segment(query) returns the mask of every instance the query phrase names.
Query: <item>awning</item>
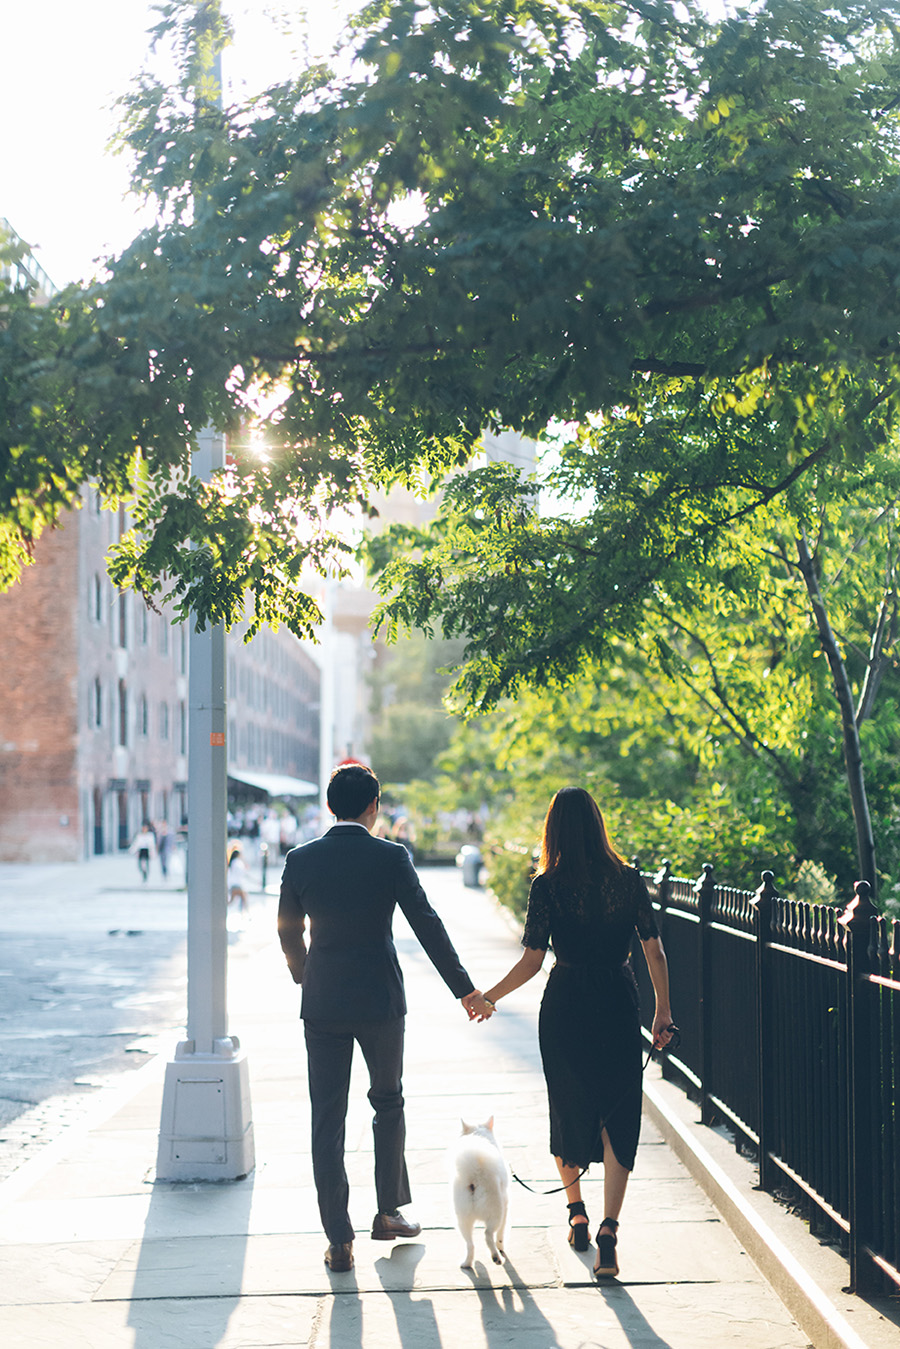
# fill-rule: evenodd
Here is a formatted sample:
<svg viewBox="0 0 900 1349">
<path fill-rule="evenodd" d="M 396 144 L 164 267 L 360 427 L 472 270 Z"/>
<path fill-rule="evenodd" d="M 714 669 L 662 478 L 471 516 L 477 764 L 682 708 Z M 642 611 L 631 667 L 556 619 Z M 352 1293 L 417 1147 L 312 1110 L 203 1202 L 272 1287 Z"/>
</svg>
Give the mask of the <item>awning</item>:
<svg viewBox="0 0 900 1349">
<path fill-rule="evenodd" d="M 318 794 L 319 789 L 316 784 L 287 775 L 228 768 L 228 777 L 267 792 L 272 797 L 304 797 Z"/>
</svg>

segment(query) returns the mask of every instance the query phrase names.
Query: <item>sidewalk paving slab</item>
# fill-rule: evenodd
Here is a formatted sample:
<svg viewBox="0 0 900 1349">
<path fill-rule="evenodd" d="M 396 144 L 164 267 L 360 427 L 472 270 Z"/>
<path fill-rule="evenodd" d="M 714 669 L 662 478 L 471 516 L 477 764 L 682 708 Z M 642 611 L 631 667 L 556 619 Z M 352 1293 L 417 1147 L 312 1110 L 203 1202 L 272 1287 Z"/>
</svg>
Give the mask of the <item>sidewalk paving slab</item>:
<svg viewBox="0 0 900 1349">
<path fill-rule="evenodd" d="M 245 932 L 232 935 L 229 962 L 230 1024 L 248 1054 L 258 1164 L 245 1180 L 218 1183 L 154 1182 L 164 1063 L 155 1060 L 109 1091 L 91 1117 L 19 1169 L 0 1189 L 0 1321 L 3 1349 L 242 1349 L 302 1346 L 359 1349 L 625 1349 L 803 1349 L 811 1343 L 676 1151 L 664 1141 L 662 1117 L 647 1118 L 621 1224 L 621 1278 L 599 1288 L 592 1279 L 593 1248 L 582 1256 L 567 1245 L 564 1195 L 531 1194 L 514 1184 L 504 1264 L 494 1266 L 477 1231 L 475 1270 L 459 1269 L 464 1247 L 451 1213 L 446 1158 L 462 1117 L 477 1123 L 494 1114 L 498 1137 L 511 1164 L 537 1190 L 555 1188 L 536 1028 L 541 978 L 509 997 L 489 1024 L 470 1025 L 399 918 L 395 923 L 409 1000 L 405 1078 L 413 1210 L 424 1226 L 421 1238 L 391 1244 L 371 1241 L 367 1231 L 375 1208 L 370 1113 L 362 1064 L 355 1063 L 346 1137 L 352 1214 L 357 1227 L 354 1270 L 337 1276 L 326 1269 L 309 1159 L 309 1116 L 298 992 L 290 981 L 274 932 L 274 899 L 258 902 Z M 426 872 L 425 884 L 474 979 L 486 986 L 510 965 L 518 948 L 508 922 L 482 892 L 464 890 L 457 872 Z M 595 1226 L 602 1217 L 602 1169 L 584 1181 L 585 1200 Z"/>
</svg>

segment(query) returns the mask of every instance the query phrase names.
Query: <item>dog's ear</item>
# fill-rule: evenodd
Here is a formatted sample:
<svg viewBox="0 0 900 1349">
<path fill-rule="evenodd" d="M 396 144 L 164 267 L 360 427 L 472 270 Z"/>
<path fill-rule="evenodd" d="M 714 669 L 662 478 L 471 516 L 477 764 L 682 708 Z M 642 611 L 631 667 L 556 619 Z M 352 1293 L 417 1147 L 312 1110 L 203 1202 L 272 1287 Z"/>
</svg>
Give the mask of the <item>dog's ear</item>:
<svg viewBox="0 0 900 1349">
<path fill-rule="evenodd" d="M 494 1116 L 492 1115 L 486 1122 L 484 1127 L 493 1133 L 494 1121 Z"/>
<path fill-rule="evenodd" d="M 462 1134 L 466 1135 L 470 1134 L 474 1132 L 474 1126 L 467 1124 L 465 1120 L 461 1118 Z"/>
</svg>

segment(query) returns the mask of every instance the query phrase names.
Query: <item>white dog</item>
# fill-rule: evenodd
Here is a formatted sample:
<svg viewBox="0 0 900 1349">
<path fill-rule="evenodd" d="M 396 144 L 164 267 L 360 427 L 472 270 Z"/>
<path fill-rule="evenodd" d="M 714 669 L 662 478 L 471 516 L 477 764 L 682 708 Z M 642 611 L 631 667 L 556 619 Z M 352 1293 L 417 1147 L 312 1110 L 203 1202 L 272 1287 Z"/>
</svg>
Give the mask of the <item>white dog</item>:
<svg viewBox="0 0 900 1349">
<path fill-rule="evenodd" d="M 473 1230 L 476 1220 L 484 1224 L 486 1242 L 494 1263 L 502 1264 L 504 1231 L 507 1217 L 509 1190 L 509 1170 L 493 1133 L 493 1116 L 484 1124 L 473 1126 L 462 1121 L 462 1133 L 451 1152 L 452 1193 L 458 1227 L 466 1242 L 466 1256 L 460 1268 L 472 1268 L 474 1256 Z"/>
</svg>

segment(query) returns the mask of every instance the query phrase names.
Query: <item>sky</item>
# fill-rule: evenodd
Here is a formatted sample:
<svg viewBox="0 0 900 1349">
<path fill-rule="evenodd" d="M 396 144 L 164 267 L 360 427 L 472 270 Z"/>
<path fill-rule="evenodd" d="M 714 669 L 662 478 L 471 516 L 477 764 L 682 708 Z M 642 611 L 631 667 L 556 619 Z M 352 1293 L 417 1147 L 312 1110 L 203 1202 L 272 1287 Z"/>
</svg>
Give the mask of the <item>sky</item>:
<svg viewBox="0 0 900 1349">
<path fill-rule="evenodd" d="M 0 214 L 33 249 L 38 261 L 56 285 L 87 279 L 99 270 L 95 261 L 125 248 L 141 226 L 137 203 L 128 197 L 128 164 L 125 156 L 114 156 L 106 149 L 119 121 L 114 104 L 150 59 L 147 31 L 157 20 L 150 0 L 7 0 L 0 29 Z M 235 29 L 235 42 L 224 54 L 225 97 L 230 102 L 255 93 L 296 70 L 300 61 L 328 54 L 344 25 L 344 15 L 360 7 L 363 0 L 223 0 Z M 710 13 L 720 8 L 719 0 L 707 0 Z"/>
<path fill-rule="evenodd" d="M 106 150 L 119 118 L 114 105 L 150 58 L 147 31 L 156 20 L 150 0 L 30 0 L 5 6 L 1 30 L 3 68 L 0 93 L 0 214 L 34 250 L 35 256 L 57 286 L 88 278 L 97 271 L 96 260 L 124 248 L 140 228 L 137 202 L 128 199 L 128 161 Z M 235 27 L 235 43 L 224 55 L 226 101 L 254 93 L 286 75 L 307 50 L 320 54 L 329 50 L 342 25 L 342 13 L 355 7 L 347 0 L 312 0 L 307 35 L 297 26 L 303 0 L 224 0 Z"/>
</svg>

